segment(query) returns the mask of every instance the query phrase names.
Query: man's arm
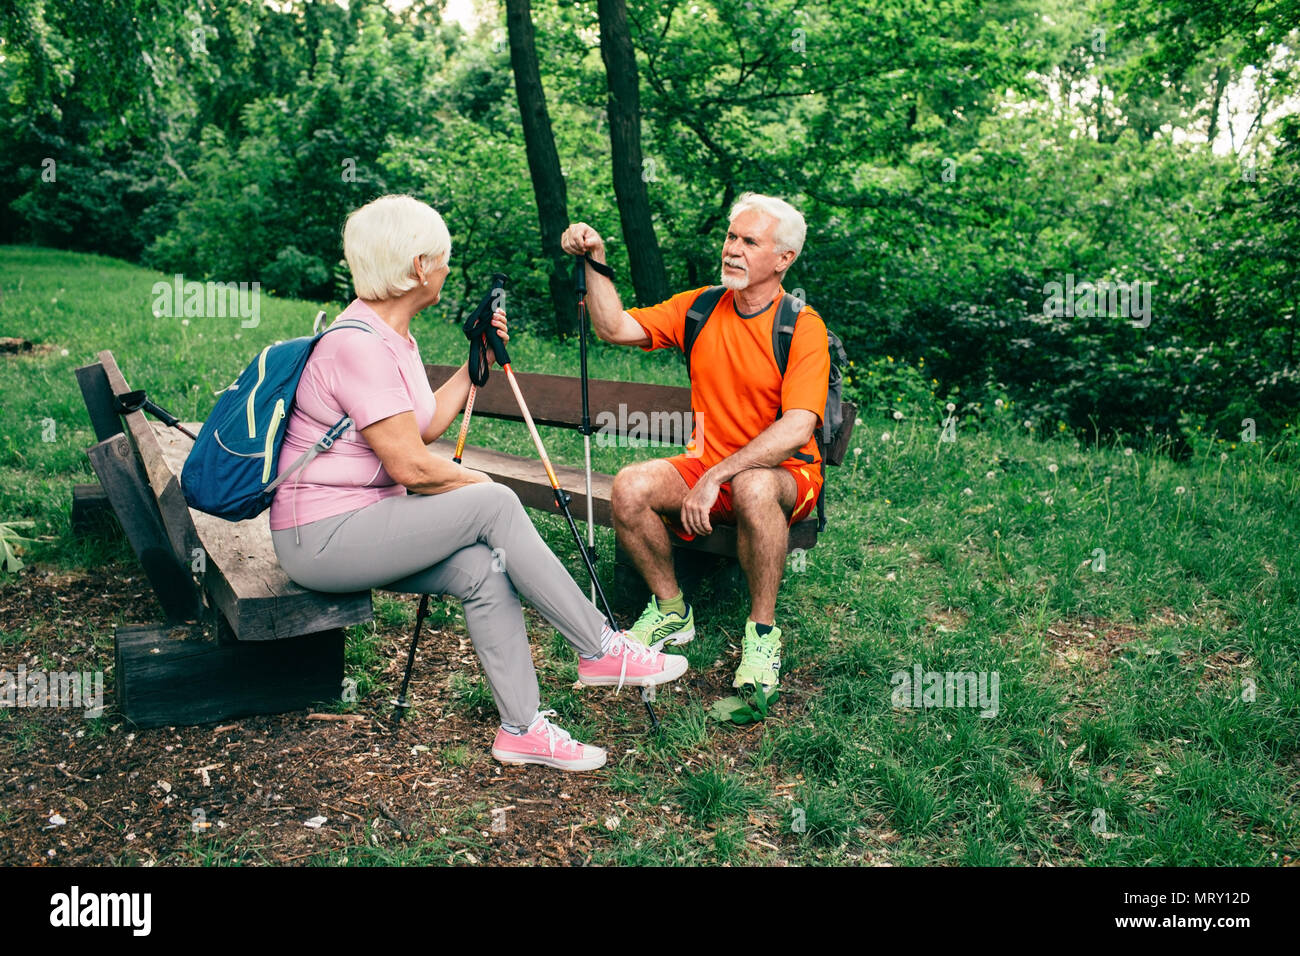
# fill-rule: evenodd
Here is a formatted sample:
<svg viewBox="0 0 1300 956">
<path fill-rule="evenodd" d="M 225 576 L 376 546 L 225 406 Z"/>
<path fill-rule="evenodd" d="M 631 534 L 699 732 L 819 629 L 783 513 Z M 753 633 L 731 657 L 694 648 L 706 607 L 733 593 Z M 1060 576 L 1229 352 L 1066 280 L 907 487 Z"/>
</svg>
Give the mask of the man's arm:
<svg viewBox="0 0 1300 956">
<path fill-rule="evenodd" d="M 709 512 L 717 498 L 721 484 L 731 480 L 738 472 L 757 467 L 776 467 L 804 447 L 813 434 L 818 422 L 817 413 L 806 409 L 790 409 L 746 445 L 707 470 L 683 500 L 681 511 L 681 523 L 687 532 L 702 535 L 712 533 Z"/>
<path fill-rule="evenodd" d="M 629 345 L 643 347 L 650 345 L 652 340 L 639 323 L 624 310 L 613 282 L 593 269 L 588 263 L 584 263 L 587 289 L 586 303 L 593 329 L 599 338 L 612 344 Z M 569 226 L 562 235 L 561 246 L 566 253 L 577 255 L 589 254 L 597 262 L 605 263 L 605 253 L 603 241 L 593 228 L 584 223 L 576 223 Z"/>
</svg>

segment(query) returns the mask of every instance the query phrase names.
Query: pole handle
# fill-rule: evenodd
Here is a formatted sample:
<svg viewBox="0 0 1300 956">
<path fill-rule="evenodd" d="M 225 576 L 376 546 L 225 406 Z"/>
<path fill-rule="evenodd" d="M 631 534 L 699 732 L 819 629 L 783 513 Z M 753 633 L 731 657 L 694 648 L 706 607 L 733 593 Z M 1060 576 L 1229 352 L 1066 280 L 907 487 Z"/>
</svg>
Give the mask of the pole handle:
<svg viewBox="0 0 1300 956">
<path fill-rule="evenodd" d="M 510 359 L 504 342 L 500 339 L 498 329 L 489 323 L 487 332 L 489 344 L 492 348 L 498 364 L 503 368 L 510 364 Z M 506 276 L 500 273 L 495 273 L 492 278 L 492 289 L 490 294 L 495 304 L 498 292 L 503 292 Z"/>
<path fill-rule="evenodd" d="M 574 282 L 578 298 L 580 301 L 584 299 L 587 291 L 586 284 L 586 260 L 585 255 L 576 255 L 574 269 Z"/>
</svg>

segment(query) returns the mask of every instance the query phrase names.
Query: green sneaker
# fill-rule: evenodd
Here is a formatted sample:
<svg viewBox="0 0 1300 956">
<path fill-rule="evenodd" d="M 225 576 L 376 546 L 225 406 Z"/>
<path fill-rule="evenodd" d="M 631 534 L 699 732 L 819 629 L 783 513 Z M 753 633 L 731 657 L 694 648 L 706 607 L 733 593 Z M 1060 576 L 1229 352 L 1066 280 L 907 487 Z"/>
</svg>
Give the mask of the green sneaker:
<svg viewBox="0 0 1300 956">
<path fill-rule="evenodd" d="M 739 689 L 746 685 L 761 686 L 766 694 L 779 687 L 781 629 L 774 627 L 765 635 L 758 635 L 754 621 L 747 621 L 742 646 L 742 658 L 733 681 L 733 687 Z"/>
<path fill-rule="evenodd" d="M 652 594 L 649 603 L 638 620 L 628 630 L 638 641 L 652 648 L 662 647 L 664 643 L 679 645 L 691 641 L 695 635 L 693 608 L 688 604 L 685 616 L 674 612 L 664 612 L 659 609 L 657 598 Z"/>
</svg>

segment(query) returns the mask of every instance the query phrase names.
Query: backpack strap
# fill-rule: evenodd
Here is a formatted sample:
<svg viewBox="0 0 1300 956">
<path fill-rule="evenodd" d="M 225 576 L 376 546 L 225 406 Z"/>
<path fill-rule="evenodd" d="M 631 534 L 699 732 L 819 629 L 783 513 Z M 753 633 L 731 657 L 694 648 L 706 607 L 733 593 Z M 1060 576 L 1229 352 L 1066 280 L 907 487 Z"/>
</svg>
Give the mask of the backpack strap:
<svg viewBox="0 0 1300 956">
<path fill-rule="evenodd" d="M 347 328 L 357 328 L 362 329 L 372 334 L 379 334 L 371 325 L 360 320 L 348 319 L 350 320 L 337 321 L 318 333 L 317 337 L 338 329 Z"/>
<path fill-rule="evenodd" d="M 333 426 L 310 448 L 295 460 L 293 464 L 264 488 L 264 494 L 270 494 L 286 479 L 291 475 L 303 469 L 322 452 L 329 450 L 332 446 L 353 424 L 353 420 L 349 416 L 345 416 Z"/>
<path fill-rule="evenodd" d="M 790 349 L 793 336 L 798 319 L 806 303 L 790 294 L 785 292 L 773 322 L 772 337 L 773 353 L 783 378 L 787 368 Z"/>
<path fill-rule="evenodd" d="M 688 311 L 685 322 L 683 351 L 686 359 L 689 380 L 691 353 L 695 342 L 704 324 L 716 308 L 726 290 L 723 286 L 713 286 L 700 293 Z"/>
</svg>

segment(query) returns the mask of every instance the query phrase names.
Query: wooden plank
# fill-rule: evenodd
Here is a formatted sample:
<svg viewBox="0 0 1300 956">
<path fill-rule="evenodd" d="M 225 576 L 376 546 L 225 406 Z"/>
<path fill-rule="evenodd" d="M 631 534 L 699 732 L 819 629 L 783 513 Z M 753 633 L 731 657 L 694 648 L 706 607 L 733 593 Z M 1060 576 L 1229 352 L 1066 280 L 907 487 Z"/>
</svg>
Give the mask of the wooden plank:
<svg viewBox="0 0 1300 956">
<path fill-rule="evenodd" d="M 92 365 L 76 368 L 75 373 L 92 426 L 95 432 L 97 441 L 103 441 L 123 431 L 122 424 L 113 406 L 113 393 L 101 362 Z"/>
<path fill-rule="evenodd" d="M 142 410 L 121 415 L 125 429 L 142 464 L 147 481 L 153 492 L 162 521 L 176 555 L 188 561 L 200 543 L 179 485 L 178 477 L 167 468 L 153 428 Z M 111 351 L 105 350 L 97 356 L 106 376 L 113 396 L 121 396 L 131 391 Z"/>
<path fill-rule="evenodd" d="M 73 486 L 72 504 L 70 518 L 71 531 L 75 534 L 85 533 L 107 522 L 111 523 L 115 516 L 112 506 L 102 486 L 97 483 L 78 483 Z"/>
<path fill-rule="evenodd" d="M 540 460 L 535 457 L 523 457 L 467 445 L 463 457 L 463 466 L 490 474 L 498 482 L 512 488 L 526 506 L 559 513 L 549 481 Z M 571 494 L 570 509 L 580 524 L 586 522 L 585 477 L 583 469 L 552 463 L 562 488 Z M 612 527 L 612 512 L 610 506 L 613 476 L 593 472 L 593 511 L 596 524 Z M 432 452 L 449 460 L 454 456 L 455 441 L 441 439 L 428 446 Z"/>
<path fill-rule="evenodd" d="M 593 428 L 600 428 L 599 415 L 607 412 L 613 419 L 609 433 L 626 434 L 627 417 L 631 412 L 640 411 L 648 414 L 653 411 L 676 413 L 683 416 L 691 411 L 689 387 L 682 387 L 592 379 L 589 383 L 589 409 Z M 536 424 L 575 428 L 581 424 L 581 395 L 580 378 L 566 376 L 516 372 L 516 380 Z M 514 421 L 523 421 L 518 405 L 504 372 L 495 367 L 488 382 L 476 395 L 474 414 Z M 426 364 L 425 368 L 431 385 L 436 391 L 459 367 Z"/>
<path fill-rule="evenodd" d="M 293 582 L 279 565 L 271 538 L 268 512 L 237 523 L 187 508 L 187 518 L 205 555 L 204 586 L 240 641 L 278 640 L 366 622 L 374 619 L 370 591 L 336 594 L 308 590 Z M 155 441 L 169 474 L 177 481 L 193 442 L 176 430 L 154 422 Z M 186 423 L 192 432 L 202 426 Z"/>
<path fill-rule="evenodd" d="M 125 435 L 118 433 L 92 447 L 87 453 L 103 489 L 169 620 L 178 621 L 197 619 L 202 611 L 201 597 L 187 566 L 178 559 L 171 547 L 151 493 Z"/>
<path fill-rule="evenodd" d="M 222 642 L 197 627 L 122 626 L 115 629 L 116 660 L 115 685 L 117 708 L 139 727 L 184 726 L 301 709 L 318 702 L 335 701 L 341 696 L 344 660 L 344 633 L 339 629 L 268 643 Z"/>
</svg>

